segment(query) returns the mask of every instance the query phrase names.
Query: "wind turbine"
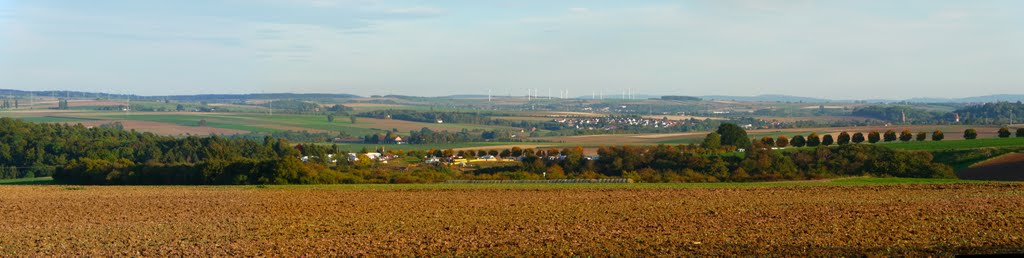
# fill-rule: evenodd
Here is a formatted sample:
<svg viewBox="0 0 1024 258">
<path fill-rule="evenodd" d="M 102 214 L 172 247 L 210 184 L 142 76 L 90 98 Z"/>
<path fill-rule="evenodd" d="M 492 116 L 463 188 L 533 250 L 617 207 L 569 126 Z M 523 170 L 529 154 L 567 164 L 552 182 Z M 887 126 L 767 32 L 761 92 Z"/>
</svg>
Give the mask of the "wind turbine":
<svg viewBox="0 0 1024 258">
<path fill-rule="evenodd" d="M 131 108 L 130 104 L 130 100 L 131 94 L 127 92 L 126 93 L 126 115 L 130 115 Z"/>
</svg>

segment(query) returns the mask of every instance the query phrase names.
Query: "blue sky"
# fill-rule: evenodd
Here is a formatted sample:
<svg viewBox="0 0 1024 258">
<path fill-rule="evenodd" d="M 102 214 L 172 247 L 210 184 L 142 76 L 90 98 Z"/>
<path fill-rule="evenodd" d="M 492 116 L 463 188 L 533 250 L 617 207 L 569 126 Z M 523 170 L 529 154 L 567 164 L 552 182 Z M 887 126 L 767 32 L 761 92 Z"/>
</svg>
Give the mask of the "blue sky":
<svg viewBox="0 0 1024 258">
<path fill-rule="evenodd" d="M 684 1 L 391 1 L 379 0 L 255 0 L 103 1 L 0 0 L 0 88 L 48 90 L 61 89 L 152 95 L 212 93 L 297 92 L 428 95 L 471 94 L 525 94 L 527 88 L 539 88 L 542 94 L 567 88 L 572 95 L 589 95 L 595 91 L 617 92 L 630 87 L 642 94 L 723 95 L 784 94 L 842 99 L 933 97 L 954 97 L 1006 93 L 1024 94 L 1024 1 L 756 1 L 734 0 Z"/>
</svg>

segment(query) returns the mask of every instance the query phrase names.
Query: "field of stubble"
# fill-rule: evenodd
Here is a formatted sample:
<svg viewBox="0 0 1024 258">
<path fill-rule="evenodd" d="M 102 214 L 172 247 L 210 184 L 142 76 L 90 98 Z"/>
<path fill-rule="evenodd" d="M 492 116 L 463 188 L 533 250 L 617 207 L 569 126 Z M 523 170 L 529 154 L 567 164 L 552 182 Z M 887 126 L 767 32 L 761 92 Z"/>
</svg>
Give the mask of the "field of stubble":
<svg viewBox="0 0 1024 258">
<path fill-rule="evenodd" d="M 649 256 L 768 254 L 797 255 L 903 255 L 975 253 L 1008 253 L 1024 251 L 1024 184 L 927 184 L 875 186 L 821 186 L 691 189 L 444 189 L 376 189 L 337 187 L 257 187 L 45 186 L 0 186 L 0 256 L 130 255 L 135 256 L 230 256 L 243 255 L 290 256 L 307 255 L 382 256 L 470 256 L 489 255 L 536 256 Z"/>
</svg>

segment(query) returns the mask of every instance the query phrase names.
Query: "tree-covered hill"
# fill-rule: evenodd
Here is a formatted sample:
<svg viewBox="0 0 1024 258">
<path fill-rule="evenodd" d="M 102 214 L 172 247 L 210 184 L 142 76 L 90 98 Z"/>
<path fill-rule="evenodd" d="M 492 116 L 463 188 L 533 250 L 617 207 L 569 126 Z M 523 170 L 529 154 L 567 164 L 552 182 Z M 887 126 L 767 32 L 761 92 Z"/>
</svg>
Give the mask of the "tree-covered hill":
<svg viewBox="0 0 1024 258">
<path fill-rule="evenodd" d="M 1016 123 L 1020 123 L 1024 114 L 1024 104 L 1019 101 L 1017 102 L 992 102 L 979 105 L 968 106 L 954 111 L 959 114 L 962 122 L 968 124 L 1003 124 L 1010 123 L 1011 118 Z"/>
</svg>

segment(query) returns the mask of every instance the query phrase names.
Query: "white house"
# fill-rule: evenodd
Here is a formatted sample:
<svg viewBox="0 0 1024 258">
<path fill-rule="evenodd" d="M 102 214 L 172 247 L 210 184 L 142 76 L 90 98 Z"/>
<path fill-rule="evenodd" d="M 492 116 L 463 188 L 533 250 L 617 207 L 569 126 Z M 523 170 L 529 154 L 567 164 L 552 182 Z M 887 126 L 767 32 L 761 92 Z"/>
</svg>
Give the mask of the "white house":
<svg viewBox="0 0 1024 258">
<path fill-rule="evenodd" d="M 374 152 L 364 153 L 363 155 L 371 160 L 376 160 L 380 159 L 382 155 L 381 153 Z"/>
</svg>

